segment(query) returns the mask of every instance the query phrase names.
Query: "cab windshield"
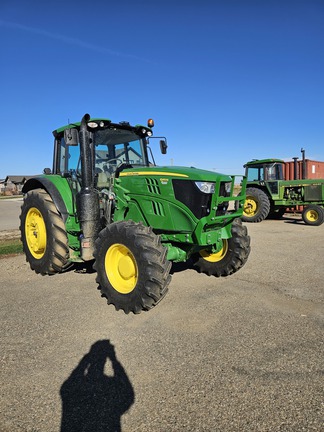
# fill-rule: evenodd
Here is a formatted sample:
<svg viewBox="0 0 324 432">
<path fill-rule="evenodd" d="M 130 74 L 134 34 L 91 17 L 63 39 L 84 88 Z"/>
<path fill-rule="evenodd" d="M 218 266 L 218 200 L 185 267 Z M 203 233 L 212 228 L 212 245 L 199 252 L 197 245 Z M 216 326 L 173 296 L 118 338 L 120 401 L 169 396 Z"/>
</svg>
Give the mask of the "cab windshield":
<svg viewBox="0 0 324 432">
<path fill-rule="evenodd" d="M 279 180 L 283 179 L 283 173 L 282 164 L 272 163 L 273 164 L 268 164 L 251 166 L 247 167 L 246 174 L 248 181 L 272 181 Z"/>
<path fill-rule="evenodd" d="M 103 187 L 109 183 L 109 178 L 114 175 L 117 169 L 121 167 L 121 169 L 128 167 L 144 166 L 148 166 L 145 139 L 130 130 L 115 128 L 100 129 L 92 132 L 91 137 L 94 144 L 93 159 L 94 176 L 95 182 L 98 187 Z M 81 168 L 80 145 L 67 145 L 62 135 L 57 145 L 57 154 L 55 157 L 55 167 L 53 172 L 63 174 L 68 173 L 72 176 L 75 176 L 79 181 L 81 174 Z"/>
<path fill-rule="evenodd" d="M 95 156 L 95 169 L 96 173 L 103 172 L 110 175 L 113 174 L 118 167 L 124 164 L 134 166 L 146 166 L 146 160 L 143 139 L 138 136 L 134 132 L 122 129 L 102 129 L 94 132 Z"/>
</svg>

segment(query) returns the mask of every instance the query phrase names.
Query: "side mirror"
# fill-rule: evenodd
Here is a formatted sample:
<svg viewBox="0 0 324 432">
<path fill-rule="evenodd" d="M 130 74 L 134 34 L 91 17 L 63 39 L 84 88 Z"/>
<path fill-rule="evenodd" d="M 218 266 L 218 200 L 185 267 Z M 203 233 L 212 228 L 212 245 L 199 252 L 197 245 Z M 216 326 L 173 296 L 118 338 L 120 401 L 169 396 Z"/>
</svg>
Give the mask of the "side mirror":
<svg viewBox="0 0 324 432">
<path fill-rule="evenodd" d="M 166 141 L 164 140 L 160 140 L 160 149 L 162 154 L 166 154 L 167 152 L 167 146 L 168 148 Z"/>
<path fill-rule="evenodd" d="M 77 146 L 79 142 L 79 139 L 78 130 L 74 128 L 72 128 L 64 130 L 64 139 L 66 144 L 72 146 Z"/>
</svg>

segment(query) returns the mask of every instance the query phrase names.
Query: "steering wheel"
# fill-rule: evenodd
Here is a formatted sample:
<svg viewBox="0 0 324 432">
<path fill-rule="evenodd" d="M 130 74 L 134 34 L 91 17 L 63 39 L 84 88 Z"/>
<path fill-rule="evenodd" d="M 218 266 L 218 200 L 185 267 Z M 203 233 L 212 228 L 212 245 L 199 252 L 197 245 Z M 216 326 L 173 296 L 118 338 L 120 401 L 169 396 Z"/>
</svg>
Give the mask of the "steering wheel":
<svg viewBox="0 0 324 432">
<path fill-rule="evenodd" d="M 122 165 L 124 162 L 119 158 L 114 158 L 110 159 L 105 163 L 103 167 L 104 171 L 108 172 L 111 174 L 116 171 L 118 167 Z M 111 164 L 111 162 L 114 162 L 115 160 L 116 164 Z"/>
<path fill-rule="evenodd" d="M 117 163 L 116 163 L 115 167 L 116 165 L 116 167 L 122 164 L 123 162 L 123 160 L 119 158 L 111 158 L 113 159 L 109 159 L 106 163 L 107 165 L 114 161 L 119 162 Z"/>
</svg>

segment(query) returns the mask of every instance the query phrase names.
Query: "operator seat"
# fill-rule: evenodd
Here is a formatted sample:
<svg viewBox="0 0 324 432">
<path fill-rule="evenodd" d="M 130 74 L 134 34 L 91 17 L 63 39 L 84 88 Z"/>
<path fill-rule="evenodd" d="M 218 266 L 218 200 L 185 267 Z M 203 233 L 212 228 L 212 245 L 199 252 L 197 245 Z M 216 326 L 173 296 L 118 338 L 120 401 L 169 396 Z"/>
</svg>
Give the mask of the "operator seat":
<svg viewBox="0 0 324 432">
<path fill-rule="evenodd" d="M 109 176 L 104 172 L 99 172 L 97 175 L 97 187 L 100 188 L 107 188 L 109 185 Z"/>
</svg>

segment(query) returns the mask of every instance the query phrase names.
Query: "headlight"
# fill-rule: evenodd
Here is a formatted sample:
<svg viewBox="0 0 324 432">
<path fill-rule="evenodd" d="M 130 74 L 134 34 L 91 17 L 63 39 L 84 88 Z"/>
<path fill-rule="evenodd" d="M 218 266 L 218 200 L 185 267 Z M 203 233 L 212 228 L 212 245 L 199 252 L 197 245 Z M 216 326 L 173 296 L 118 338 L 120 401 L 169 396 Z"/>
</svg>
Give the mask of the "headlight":
<svg viewBox="0 0 324 432">
<path fill-rule="evenodd" d="M 88 127 L 93 128 L 97 128 L 98 127 L 98 123 L 92 121 L 87 123 Z"/>
<path fill-rule="evenodd" d="M 149 137 L 153 135 L 152 133 L 153 132 L 144 128 L 142 128 L 141 131 L 142 134 L 145 135 L 149 136 Z"/>
<path fill-rule="evenodd" d="M 213 194 L 215 191 L 215 183 L 211 182 L 195 182 L 196 185 L 201 192 L 208 194 Z"/>
</svg>

